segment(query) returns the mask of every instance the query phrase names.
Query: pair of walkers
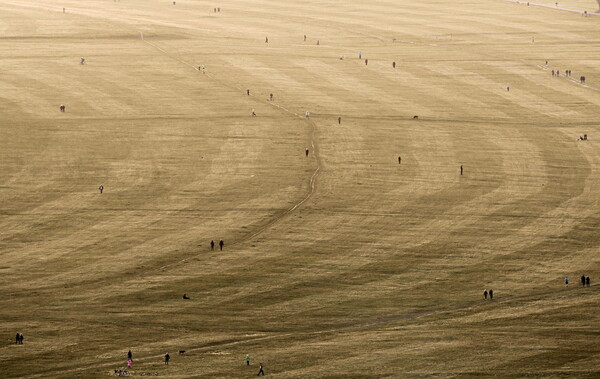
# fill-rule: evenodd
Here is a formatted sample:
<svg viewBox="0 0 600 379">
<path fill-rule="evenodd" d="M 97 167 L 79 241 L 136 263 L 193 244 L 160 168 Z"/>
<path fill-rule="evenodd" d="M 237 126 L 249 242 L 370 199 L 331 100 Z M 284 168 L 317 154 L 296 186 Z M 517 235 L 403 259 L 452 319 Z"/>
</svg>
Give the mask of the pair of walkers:
<svg viewBox="0 0 600 379">
<path fill-rule="evenodd" d="M 259 366 L 259 371 L 257 375 L 258 376 L 260 376 L 262 373 L 263 377 L 265 375 L 264 371 L 264 367 L 262 363 L 260 363 Z M 249 354 L 247 354 L 245 359 L 247 366 L 250 366 L 250 358 Z"/>
<path fill-rule="evenodd" d="M 222 251 L 224 247 L 224 242 L 222 239 L 219 241 L 219 245 L 220 251 Z M 210 244 L 211 248 L 211 251 L 214 250 L 215 246 L 215 244 L 214 240 L 211 240 Z"/>
<path fill-rule="evenodd" d="M 493 300 L 493 289 L 491 289 L 488 291 L 487 289 L 483 291 L 484 300 L 487 300 L 489 295 L 489 299 L 492 300 Z"/>
<path fill-rule="evenodd" d="M 590 278 L 588 275 L 587 277 L 583 275 L 581 277 L 581 283 L 585 288 L 585 286 L 590 287 L 590 282 L 591 284 Z"/>
</svg>

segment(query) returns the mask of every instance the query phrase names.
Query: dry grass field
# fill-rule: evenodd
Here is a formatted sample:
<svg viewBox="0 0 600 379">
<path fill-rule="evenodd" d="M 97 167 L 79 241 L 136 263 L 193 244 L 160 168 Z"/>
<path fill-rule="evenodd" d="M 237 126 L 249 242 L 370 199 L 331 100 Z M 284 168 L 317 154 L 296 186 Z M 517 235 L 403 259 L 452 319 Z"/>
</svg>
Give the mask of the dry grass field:
<svg viewBox="0 0 600 379">
<path fill-rule="evenodd" d="M 0 5 L 0 175 L 0 378 L 90 378 L 111 376 L 114 369 L 124 369 L 129 348 L 135 357 L 129 376 L 156 375 L 172 378 L 256 376 L 260 361 L 268 376 L 280 378 L 341 377 L 562 377 L 595 378 L 600 376 L 599 286 L 600 267 L 600 16 L 498 0 L 375 0 L 231 0 L 227 1 L 173 0 L 1 0 Z M 592 13 L 598 8 L 595 0 L 564 0 L 558 6 Z M 224 251 L 210 251 L 210 240 L 225 241 Z M 591 276 L 590 288 L 579 286 L 580 275 Z M 494 301 L 483 300 L 483 290 L 494 288 Z M 16 332 L 24 333 L 24 345 L 14 343 Z M 168 367 L 161 358 L 167 351 L 173 356 Z"/>
</svg>

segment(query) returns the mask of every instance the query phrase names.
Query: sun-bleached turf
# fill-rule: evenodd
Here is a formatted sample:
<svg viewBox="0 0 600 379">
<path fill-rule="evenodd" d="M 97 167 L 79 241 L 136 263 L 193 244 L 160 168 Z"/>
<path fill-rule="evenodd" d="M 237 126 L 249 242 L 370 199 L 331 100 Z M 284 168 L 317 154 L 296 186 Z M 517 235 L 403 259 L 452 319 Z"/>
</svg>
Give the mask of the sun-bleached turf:
<svg viewBox="0 0 600 379">
<path fill-rule="evenodd" d="M 260 361 L 271 377 L 597 377 L 600 373 L 600 347 L 598 343 L 599 218 L 600 152 L 600 17 L 507 1 L 304 1 L 234 0 L 229 2 L 134 0 L 8 0 L 0 2 L 0 321 L 0 377 L 102 378 L 126 366 L 127 350 L 133 350 L 134 363 L 129 375 L 156 374 L 167 377 L 249 377 L 257 374 Z M 595 1 L 568 0 L 558 6 L 588 12 L 598 9 Z M 209 241 L 224 239 L 224 251 L 210 251 Z M 579 276 L 591 276 L 591 288 L 579 287 Z M 494 288 L 494 302 L 483 300 L 482 292 Z M 24 345 L 13 344 L 17 331 L 25 335 Z M 161 358 L 168 351 L 173 359 L 167 367 Z M 253 358 L 250 369 L 245 364 L 246 353 Z"/>
</svg>

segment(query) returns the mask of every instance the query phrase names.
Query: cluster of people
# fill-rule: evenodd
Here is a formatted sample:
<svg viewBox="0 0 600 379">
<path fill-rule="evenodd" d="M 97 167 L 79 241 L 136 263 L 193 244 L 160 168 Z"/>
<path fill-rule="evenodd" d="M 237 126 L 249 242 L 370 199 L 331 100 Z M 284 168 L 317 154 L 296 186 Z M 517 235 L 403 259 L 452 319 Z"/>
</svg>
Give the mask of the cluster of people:
<svg viewBox="0 0 600 379">
<path fill-rule="evenodd" d="M 16 344 L 23 344 L 24 337 L 22 333 L 17 333 L 16 336 Z"/>
<path fill-rule="evenodd" d="M 219 246 L 221 251 L 223 250 L 224 246 L 224 241 L 221 239 L 219 242 Z M 214 250 L 215 246 L 215 242 L 212 239 L 210 243 L 211 251 Z"/>
<path fill-rule="evenodd" d="M 491 300 L 493 300 L 493 289 L 491 289 L 488 291 L 487 289 L 483 291 L 484 300 L 487 300 L 489 294 L 490 301 Z"/>
<path fill-rule="evenodd" d="M 559 77 L 560 77 L 560 70 L 556 70 L 552 69 L 551 72 L 552 76 Z M 565 70 L 564 73 L 565 77 L 572 77 L 572 70 Z M 586 78 L 585 80 L 585 76 L 580 76 L 579 81 L 580 79 L 580 84 L 585 84 Z M 548 64 L 546 60 L 546 65 Z"/>
<path fill-rule="evenodd" d="M 214 8 L 214 13 L 220 13 L 220 8 L 218 7 L 216 8 Z"/>
<path fill-rule="evenodd" d="M 580 136 L 578 140 L 582 141 L 586 141 L 588 140 L 587 135 L 587 134 L 582 135 L 584 136 Z"/>
<path fill-rule="evenodd" d="M 588 276 L 582 275 L 581 278 L 581 283 L 585 288 L 585 286 L 590 287 L 591 285 L 590 277 Z M 567 275 L 564 280 L 566 286 L 568 286 L 569 282 L 569 278 Z"/>
</svg>

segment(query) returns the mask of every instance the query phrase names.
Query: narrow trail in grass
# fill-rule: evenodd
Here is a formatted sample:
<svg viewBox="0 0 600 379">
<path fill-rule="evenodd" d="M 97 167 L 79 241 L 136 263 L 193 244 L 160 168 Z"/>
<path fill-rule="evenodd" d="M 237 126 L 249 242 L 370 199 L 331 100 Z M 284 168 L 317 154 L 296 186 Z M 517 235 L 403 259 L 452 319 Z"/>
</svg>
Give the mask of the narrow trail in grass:
<svg viewBox="0 0 600 379">
<path fill-rule="evenodd" d="M 317 127 L 315 123 L 306 117 L 306 121 L 311 127 L 310 143 L 314 157 L 316 161 L 316 167 L 309 180 L 308 189 L 304 196 L 285 211 L 274 217 L 265 224 L 252 231 L 246 235 L 234 241 L 230 245 L 234 246 L 252 239 L 259 235 L 296 210 L 312 197 L 316 190 L 316 183 L 322 167 L 316 135 Z M 171 53 L 154 43 L 149 41 L 144 37 L 143 32 L 139 31 L 141 40 L 148 45 L 154 48 L 170 58 L 184 65 L 189 67 L 223 86 L 227 88 L 233 88 L 243 93 L 244 89 L 238 85 L 227 83 L 211 74 Z M 272 102 L 267 100 L 267 104 L 289 115 L 302 119 L 304 119 L 304 116 Z M 186 262 L 189 258 L 186 258 L 163 266 L 158 269 L 162 270 Z M 255 99 L 254 95 L 246 95 L 249 96 Z"/>
</svg>

